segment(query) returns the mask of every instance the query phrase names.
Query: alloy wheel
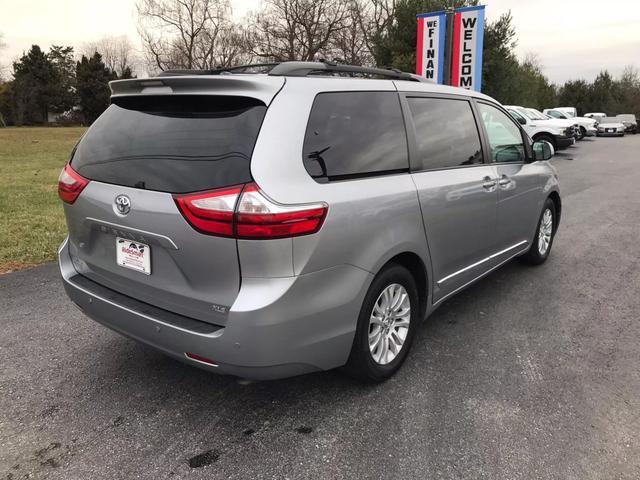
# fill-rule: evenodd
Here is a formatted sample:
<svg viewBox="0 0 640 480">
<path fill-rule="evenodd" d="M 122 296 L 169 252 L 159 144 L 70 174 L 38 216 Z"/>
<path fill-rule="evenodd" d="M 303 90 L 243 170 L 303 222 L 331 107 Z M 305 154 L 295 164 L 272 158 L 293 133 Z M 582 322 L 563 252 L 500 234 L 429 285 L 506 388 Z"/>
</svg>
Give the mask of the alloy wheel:
<svg viewBox="0 0 640 480">
<path fill-rule="evenodd" d="M 544 212 L 541 219 L 538 237 L 538 250 L 540 255 L 544 256 L 547 252 L 550 246 L 553 229 L 553 215 L 550 209 L 548 207 Z"/>
<path fill-rule="evenodd" d="M 368 340 L 370 352 L 375 362 L 382 365 L 386 365 L 394 360 L 402 349 L 408 334 L 411 316 L 411 306 L 409 296 L 406 290 L 402 285 L 395 283 L 387 286 L 380 294 L 374 305 L 370 318 L 368 334 Z"/>
</svg>

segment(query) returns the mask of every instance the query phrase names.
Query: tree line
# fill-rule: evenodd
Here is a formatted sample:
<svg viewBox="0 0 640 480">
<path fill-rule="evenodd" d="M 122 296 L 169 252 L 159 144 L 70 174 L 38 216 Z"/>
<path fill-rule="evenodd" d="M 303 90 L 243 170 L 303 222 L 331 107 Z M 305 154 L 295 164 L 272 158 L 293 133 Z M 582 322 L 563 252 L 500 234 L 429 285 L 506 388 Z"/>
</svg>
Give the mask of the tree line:
<svg viewBox="0 0 640 480">
<path fill-rule="evenodd" d="M 83 55 L 79 61 L 75 60 L 73 48 L 53 45 L 48 52 L 44 52 L 38 45 L 34 45 L 21 58 L 13 63 L 13 79 L 0 84 L 0 122 L 10 125 L 34 125 L 46 123 L 51 120 L 61 123 L 78 124 L 91 124 L 109 105 L 110 92 L 108 82 L 115 79 L 132 77 L 131 69 L 127 67 L 119 73 L 106 66 L 100 53 L 96 52 L 89 56 Z"/>
<path fill-rule="evenodd" d="M 445 0 L 263 0 L 259 9 L 240 21 L 234 20 L 230 0 L 136 0 L 138 29 L 143 50 L 138 60 L 127 38 L 107 38 L 85 45 L 82 58 L 75 62 L 72 47 L 53 46 L 46 54 L 36 45 L 13 65 L 13 79 L 0 85 L 0 113 L 7 123 L 28 124 L 45 122 L 50 112 L 76 112 L 75 117 L 85 123 L 90 124 L 108 104 L 108 80 L 133 76 L 133 64 L 137 62 L 141 71 L 152 74 L 169 69 L 212 69 L 244 64 L 323 59 L 359 65 L 397 68 L 406 71 L 415 71 L 416 14 L 444 9 L 449 2 Z M 531 56 L 521 60 L 515 54 L 516 34 L 510 13 L 485 24 L 482 82 L 482 91 L 504 103 L 543 108 L 559 105 L 577 107 L 580 112 L 601 111 L 608 113 L 640 113 L 640 83 L 637 70 L 630 68 L 617 80 L 604 70 L 592 83 L 581 80 L 569 81 L 560 87 L 549 82 L 536 58 Z M 478 0 L 456 0 L 456 7 L 477 5 Z"/>
</svg>

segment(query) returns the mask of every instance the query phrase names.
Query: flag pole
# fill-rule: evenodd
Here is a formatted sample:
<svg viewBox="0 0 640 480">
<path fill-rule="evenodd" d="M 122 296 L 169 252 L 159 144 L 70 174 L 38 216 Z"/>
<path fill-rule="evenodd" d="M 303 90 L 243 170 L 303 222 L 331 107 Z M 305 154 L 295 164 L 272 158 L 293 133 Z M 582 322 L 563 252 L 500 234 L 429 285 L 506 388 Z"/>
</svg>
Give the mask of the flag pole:
<svg viewBox="0 0 640 480">
<path fill-rule="evenodd" d="M 452 55 L 453 41 L 453 28 L 455 8 L 455 0 L 449 0 L 449 4 L 445 10 L 446 14 L 446 33 L 444 71 L 443 82 L 446 86 L 451 84 Z"/>
</svg>

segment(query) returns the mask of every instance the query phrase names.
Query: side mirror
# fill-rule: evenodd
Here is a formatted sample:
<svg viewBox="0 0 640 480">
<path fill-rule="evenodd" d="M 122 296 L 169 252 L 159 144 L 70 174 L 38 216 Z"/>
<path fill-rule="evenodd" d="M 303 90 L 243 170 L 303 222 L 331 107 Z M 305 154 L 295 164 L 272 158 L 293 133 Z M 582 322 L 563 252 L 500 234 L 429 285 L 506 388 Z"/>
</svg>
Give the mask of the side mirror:
<svg viewBox="0 0 640 480">
<path fill-rule="evenodd" d="M 522 117 L 517 117 L 517 121 L 522 125 L 526 125 L 526 120 Z"/>
<path fill-rule="evenodd" d="M 553 145 L 549 142 L 545 140 L 541 140 L 533 143 L 533 149 L 534 161 L 541 161 L 548 160 L 553 157 L 555 153 Z"/>
</svg>

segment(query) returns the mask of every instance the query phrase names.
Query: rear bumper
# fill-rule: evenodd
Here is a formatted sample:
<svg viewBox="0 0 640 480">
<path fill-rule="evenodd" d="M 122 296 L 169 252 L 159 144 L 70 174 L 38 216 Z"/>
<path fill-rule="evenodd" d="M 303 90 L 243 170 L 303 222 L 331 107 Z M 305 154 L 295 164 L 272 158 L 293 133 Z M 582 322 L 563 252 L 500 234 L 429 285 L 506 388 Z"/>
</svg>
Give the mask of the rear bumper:
<svg viewBox="0 0 640 480">
<path fill-rule="evenodd" d="M 65 289 L 68 295 L 88 317 L 119 333 L 151 346 L 179 360 L 218 373 L 256 379 L 277 379 L 315 371 L 332 369 L 345 364 L 351 348 L 360 307 L 372 278 L 370 273 L 356 267 L 343 265 L 301 276 L 265 279 L 244 279 L 239 295 L 230 310 L 225 327 L 220 327 L 164 311 L 109 290 L 79 275 L 73 267 L 66 240 L 59 252 L 59 264 Z M 213 360 L 216 366 L 186 358 L 186 351 Z"/>
</svg>

